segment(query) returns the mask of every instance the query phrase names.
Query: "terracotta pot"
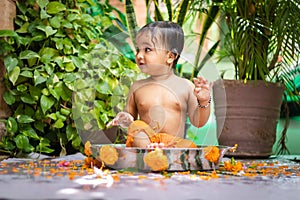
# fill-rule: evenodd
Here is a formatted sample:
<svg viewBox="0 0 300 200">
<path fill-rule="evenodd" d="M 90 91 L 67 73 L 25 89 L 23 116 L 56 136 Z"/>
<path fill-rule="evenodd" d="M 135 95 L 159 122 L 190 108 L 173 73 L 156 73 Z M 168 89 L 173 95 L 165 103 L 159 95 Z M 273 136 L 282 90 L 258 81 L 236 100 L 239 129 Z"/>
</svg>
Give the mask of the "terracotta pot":
<svg viewBox="0 0 300 200">
<path fill-rule="evenodd" d="M 280 111 L 284 87 L 277 83 L 266 83 L 262 81 L 248 81 L 245 85 L 243 81 L 235 80 L 218 80 L 214 83 L 213 90 L 213 95 L 217 125 L 217 133 L 219 145 L 232 146 L 236 144 L 238 145 L 237 151 L 226 155 L 230 156 L 247 158 L 251 157 L 256 158 L 266 158 L 273 154 L 272 149 L 276 139 L 276 129 L 278 120 L 280 115 Z"/>
</svg>

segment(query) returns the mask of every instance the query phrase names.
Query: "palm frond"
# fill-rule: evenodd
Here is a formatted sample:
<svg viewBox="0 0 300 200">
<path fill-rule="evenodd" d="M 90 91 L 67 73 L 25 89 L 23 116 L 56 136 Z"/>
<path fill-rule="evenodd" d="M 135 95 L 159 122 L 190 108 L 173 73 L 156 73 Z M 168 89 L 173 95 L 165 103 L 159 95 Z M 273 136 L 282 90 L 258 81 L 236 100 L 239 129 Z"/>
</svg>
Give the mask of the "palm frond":
<svg viewBox="0 0 300 200">
<path fill-rule="evenodd" d="M 192 0 L 182 0 L 178 8 L 178 15 L 176 17 L 176 22 L 181 26 L 183 25 L 185 18 L 186 15 L 190 6 L 190 4 L 194 1 Z"/>
<path fill-rule="evenodd" d="M 125 8 L 127 23 L 128 27 L 128 31 L 131 39 L 134 45 L 135 45 L 135 39 L 138 26 L 137 24 L 136 17 L 132 1 L 130 0 L 125 0 Z"/>
<path fill-rule="evenodd" d="M 173 20 L 173 5 L 171 0 L 164 0 L 164 2 L 166 5 L 168 13 L 168 20 L 171 21 Z"/>
<path fill-rule="evenodd" d="M 156 0 L 154 0 L 154 4 L 155 8 L 154 13 L 155 11 L 155 21 L 164 21 L 164 18 L 160 10 L 159 6 L 159 2 Z"/>
</svg>

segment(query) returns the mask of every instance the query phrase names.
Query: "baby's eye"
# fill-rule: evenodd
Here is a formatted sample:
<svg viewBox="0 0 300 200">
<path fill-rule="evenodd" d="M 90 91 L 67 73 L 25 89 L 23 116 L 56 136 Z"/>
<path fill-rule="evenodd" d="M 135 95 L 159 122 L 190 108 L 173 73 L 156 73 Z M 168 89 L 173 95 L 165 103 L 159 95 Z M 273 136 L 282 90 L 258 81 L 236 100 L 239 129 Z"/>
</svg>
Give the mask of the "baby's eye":
<svg viewBox="0 0 300 200">
<path fill-rule="evenodd" d="M 147 47 L 145 48 L 145 52 L 150 52 L 151 50 L 151 48 Z"/>
</svg>

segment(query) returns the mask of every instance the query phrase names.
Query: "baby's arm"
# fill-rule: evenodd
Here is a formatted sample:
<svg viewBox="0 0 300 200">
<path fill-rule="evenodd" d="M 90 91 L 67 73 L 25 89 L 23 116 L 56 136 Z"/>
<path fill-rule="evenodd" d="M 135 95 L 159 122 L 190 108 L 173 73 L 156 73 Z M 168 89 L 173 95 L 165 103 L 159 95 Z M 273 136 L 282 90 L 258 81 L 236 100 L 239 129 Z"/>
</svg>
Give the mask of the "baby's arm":
<svg viewBox="0 0 300 200">
<path fill-rule="evenodd" d="M 128 128 L 131 123 L 135 120 L 137 119 L 137 111 L 134 99 L 134 91 L 133 93 L 136 84 L 133 84 L 130 89 L 126 104 L 124 111 L 125 112 L 119 112 L 115 118 L 106 125 L 107 127 L 112 126 L 120 126 L 124 128 Z"/>
<path fill-rule="evenodd" d="M 189 100 L 189 108 L 190 118 L 193 125 L 197 127 L 201 127 L 206 124 L 207 120 L 209 119 L 210 113 L 211 94 L 212 82 L 208 84 L 208 81 L 202 77 L 198 77 L 193 79 L 194 85 L 193 95 L 191 95 L 192 100 Z"/>
</svg>

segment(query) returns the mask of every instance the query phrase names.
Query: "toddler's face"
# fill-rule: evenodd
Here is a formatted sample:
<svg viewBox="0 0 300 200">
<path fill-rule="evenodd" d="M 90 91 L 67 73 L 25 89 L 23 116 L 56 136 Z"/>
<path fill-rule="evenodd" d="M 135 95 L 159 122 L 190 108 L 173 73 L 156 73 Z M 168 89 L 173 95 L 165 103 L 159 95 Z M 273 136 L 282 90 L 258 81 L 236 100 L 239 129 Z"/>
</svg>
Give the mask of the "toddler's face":
<svg viewBox="0 0 300 200">
<path fill-rule="evenodd" d="M 169 57 L 169 51 L 166 50 L 163 46 L 163 45 L 158 42 L 157 41 L 156 43 L 157 39 L 153 39 L 150 34 L 139 34 L 136 38 L 136 45 L 137 49 L 136 58 L 136 62 L 139 67 L 143 73 L 145 73 L 149 75 L 158 75 L 163 74 L 168 70 L 169 70 L 170 65 L 167 61 Z"/>
</svg>

